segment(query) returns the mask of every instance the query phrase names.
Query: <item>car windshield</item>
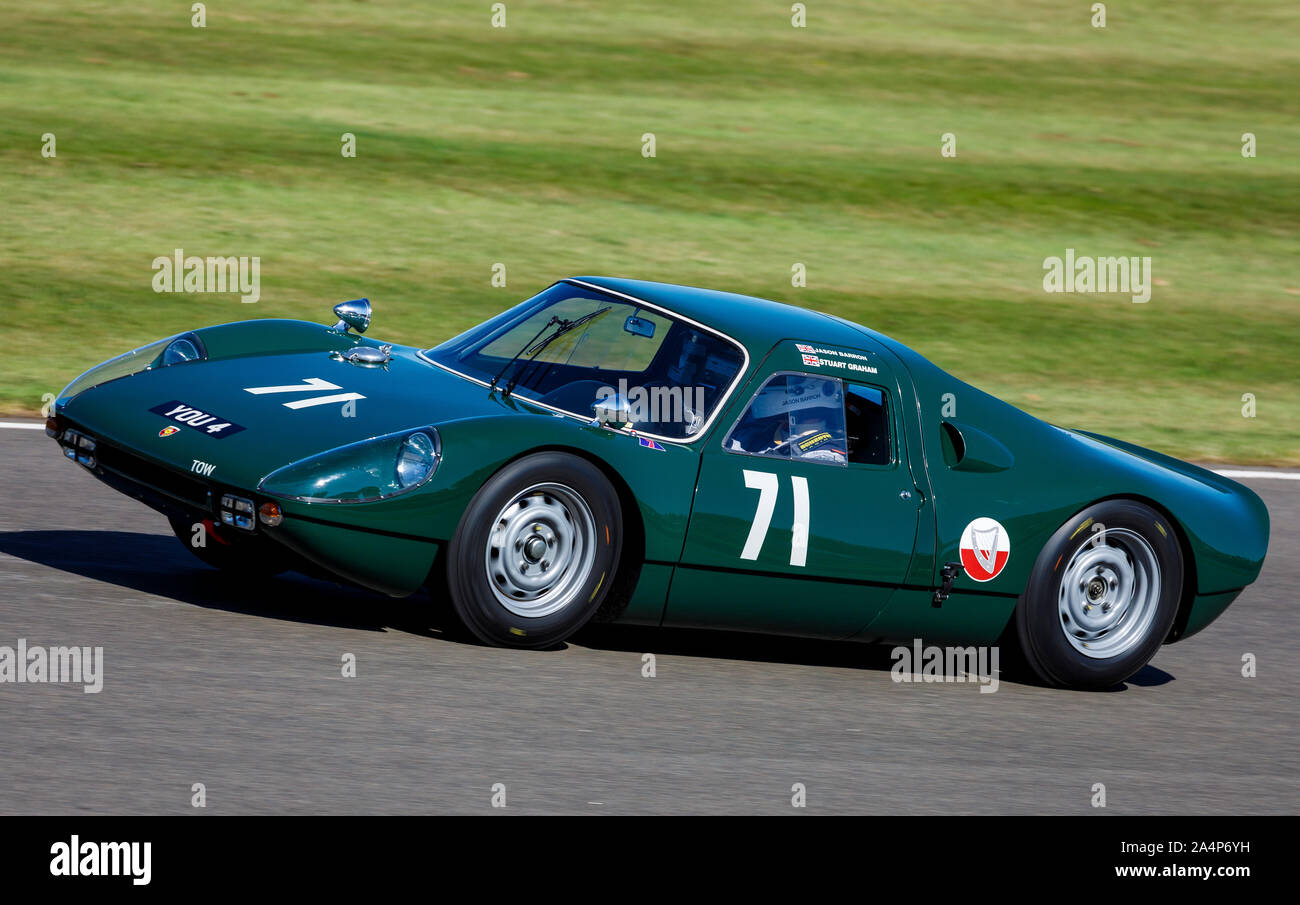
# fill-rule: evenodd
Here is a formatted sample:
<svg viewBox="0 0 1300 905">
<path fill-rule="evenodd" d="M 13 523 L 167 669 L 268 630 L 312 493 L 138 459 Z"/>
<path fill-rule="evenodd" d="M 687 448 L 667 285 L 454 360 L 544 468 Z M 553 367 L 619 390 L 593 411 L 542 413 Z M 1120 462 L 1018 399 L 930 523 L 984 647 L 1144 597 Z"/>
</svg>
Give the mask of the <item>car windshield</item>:
<svg viewBox="0 0 1300 905">
<path fill-rule="evenodd" d="M 740 347 L 730 340 L 664 313 L 569 284 L 562 283 L 423 354 L 432 361 L 465 376 L 511 388 L 511 393 L 590 420 L 598 402 L 618 401 L 618 408 L 626 411 L 628 427 L 641 433 L 679 440 L 693 439 L 704 427 L 739 375 L 743 357 Z"/>
</svg>

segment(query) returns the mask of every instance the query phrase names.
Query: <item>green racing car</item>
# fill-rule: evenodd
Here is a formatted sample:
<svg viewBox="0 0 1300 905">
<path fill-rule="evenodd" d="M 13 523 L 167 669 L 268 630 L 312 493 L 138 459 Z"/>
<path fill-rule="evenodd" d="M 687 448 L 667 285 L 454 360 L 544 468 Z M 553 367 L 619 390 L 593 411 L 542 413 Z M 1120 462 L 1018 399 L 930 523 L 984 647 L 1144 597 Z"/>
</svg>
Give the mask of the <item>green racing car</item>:
<svg viewBox="0 0 1300 905">
<path fill-rule="evenodd" d="M 255 576 L 302 569 L 398 597 L 427 587 L 475 637 L 491 645 L 551 648 L 592 620 L 765 632 L 821 638 L 990 644 L 1013 637 L 1028 664 L 1048 684 L 1082 688 L 1112 687 L 1142 669 L 1161 645 L 1188 637 L 1211 623 L 1259 574 L 1268 544 L 1269 514 L 1255 492 L 1210 471 L 1106 436 L 1052 426 L 962 382 L 887 336 L 831 315 L 730 293 L 623 279 L 569 278 L 437 347 L 423 349 L 369 340 L 370 304 L 364 299 L 338 305 L 334 326 L 266 318 L 202 328 L 144 346 L 90 369 L 59 394 L 46 427 L 66 455 L 106 483 L 163 513 L 184 545 L 209 565 Z"/>
</svg>

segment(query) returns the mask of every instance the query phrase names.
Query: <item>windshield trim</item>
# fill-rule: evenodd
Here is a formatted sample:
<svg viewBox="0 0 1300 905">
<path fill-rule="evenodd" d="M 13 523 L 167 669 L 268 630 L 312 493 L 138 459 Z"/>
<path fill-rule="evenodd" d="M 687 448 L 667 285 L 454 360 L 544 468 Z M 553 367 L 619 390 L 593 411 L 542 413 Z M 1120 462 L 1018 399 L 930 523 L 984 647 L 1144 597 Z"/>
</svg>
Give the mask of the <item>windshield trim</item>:
<svg viewBox="0 0 1300 905">
<path fill-rule="evenodd" d="M 641 307 L 657 311 L 674 319 L 712 334 L 732 344 L 742 352 L 742 362 L 726 391 L 719 398 L 711 413 L 694 437 L 690 438 L 675 437 L 625 428 L 608 428 L 615 432 L 681 445 L 692 445 L 707 435 L 748 372 L 751 360 L 749 351 L 744 343 L 721 331 L 660 305 L 624 293 L 572 278 L 567 278 L 558 281 L 547 289 L 563 283 L 576 286 L 636 304 Z M 588 425 L 593 420 L 590 416 L 553 406 L 522 394 L 516 389 L 510 396 L 530 405 L 575 418 Z M 417 350 L 417 357 L 432 365 L 485 388 L 490 387 L 489 382 L 457 370 L 427 355 L 427 350 Z"/>
</svg>

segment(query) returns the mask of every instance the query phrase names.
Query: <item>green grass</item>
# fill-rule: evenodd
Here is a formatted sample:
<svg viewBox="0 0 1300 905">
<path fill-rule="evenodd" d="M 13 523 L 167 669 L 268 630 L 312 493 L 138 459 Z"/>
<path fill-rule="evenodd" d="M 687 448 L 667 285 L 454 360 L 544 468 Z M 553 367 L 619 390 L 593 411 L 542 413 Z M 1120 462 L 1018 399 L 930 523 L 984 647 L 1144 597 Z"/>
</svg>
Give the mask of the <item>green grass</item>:
<svg viewBox="0 0 1300 905">
<path fill-rule="evenodd" d="M 132 346 L 188 327 L 251 317 L 290 316 L 326 321 L 334 301 L 367 294 L 377 307 L 372 334 L 404 343 L 431 345 L 567 275 L 593 273 L 672 281 L 755 294 L 838 313 L 895 336 L 962 378 L 1058 424 L 1086 427 L 1197 460 L 1300 463 L 1300 394 L 1293 363 L 1300 336 L 1300 6 L 1288 2 L 1110 2 L 1107 29 L 1089 27 L 1089 2 L 809 3 L 808 29 L 790 27 L 790 2 L 508 2 L 508 28 L 489 28 L 489 2 L 209 2 L 207 29 L 191 28 L 189 3 L 0 2 L 0 270 L 9 330 L 0 360 L 0 411 L 29 414 L 85 367 Z M 1042 260 L 1072 247 L 1086 255 L 1151 255 L 1157 286 L 1145 306 L 1116 295 L 1049 295 L 1042 290 Z M 179 246 L 189 254 L 261 256 L 262 301 L 243 306 L 234 295 L 155 295 L 149 262 Z M 1240 135 L 1255 132 L 1260 156 L 1241 158 Z M 956 133 L 958 157 L 940 157 L 940 134 Z M 358 157 L 340 157 L 341 133 L 356 133 Z M 793 263 L 807 265 L 808 288 L 790 287 Z M 507 265 L 508 288 L 489 285 L 494 262 Z M 58 157 L 40 157 L 44 132 L 56 133 Z M 656 134 L 658 157 L 641 157 L 642 133 Z M 1242 394 L 1256 395 L 1257 418 L 1242 418 Z"/>
</svg>

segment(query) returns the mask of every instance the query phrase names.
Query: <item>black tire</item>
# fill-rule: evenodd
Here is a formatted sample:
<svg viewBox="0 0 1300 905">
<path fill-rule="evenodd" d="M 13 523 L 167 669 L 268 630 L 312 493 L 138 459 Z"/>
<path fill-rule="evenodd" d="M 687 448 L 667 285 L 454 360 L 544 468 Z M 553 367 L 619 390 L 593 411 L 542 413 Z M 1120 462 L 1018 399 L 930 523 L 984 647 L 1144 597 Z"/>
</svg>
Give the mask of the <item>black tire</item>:
<svg viewBox="0 0 1300 905">
<path fill-rule="evenodd" d="M 577 631 L 593 617 L 614 586 L 623 544 L 622 514 L 617 493 L 598 468 L 580 457 L 560 452 L 540 452 L 508 464 L 484 484 L 467 507 L 447 551 L 447 584 L 455 616 L 477 639 L 492 645 L 534 649 L 552 647 Z M 515 580 L 554 581 L 554 588 L 534 600 L 525 598 Z M 576 541 L 567 545 L 563 540 L 566 517 L 574 533 L 589 533 L 579 554 Z M 545 560 L 548 551 L 572 550 L 563 567 Z M 539 560 L 528 561 L 532 548 L 526 549 L 517 542 L 538 546 L 534 534 L 544 539 Z M 518 550 L 518 556 L 501 556 L 501 550 Z M 521 612 L 535 606 L 536 614 Z"/>
<path fill-rule="evenodd" d="M 1169 520 L 1148 506 L 1132 500 L 1111 500 L 1093 505 L 1074 516 L 1051 537 L 1040 553 L 1015 613 L 1016 632 L 1025 661 L 1044 682 L 1054 686 L 1096 690 L 1112 687 L 1128 679 L 1151 660 L 1170 631 L 1181 600 L 1184 571 L 1182 551 Z M 1139 588 L 1143 581 L 1090 566 L 1097 558 L 1126 561 L 1136 576 L 1158 574 L 1158 593 L 1148 576 L 1149 594 L 1116 594 L 1106 588 Z M 1101 618 L 1119 619 L 1094 639 L 1088 630 L 1095 627 L 1070 618 L 1080 614 L 1079 605 L 1090 607 Z M 1106 603 L 1118 608 L 1118 616 L 1099 615 Z M 1064 602 L 1077 587 L 1076 606 Z M 1092 656 L 1081 652 L 1076 644 L 1092 649 Z M 1114 646 L 1114 654 L 1105 656 L 1108 644 Z M 1149 560 L 1158 566 L 1158 573 L 1147 564 Z M 1093 605 L 1093 593 L 1101 603 Z M 1134 605 L 1140 597 L 1146 604 Z"/>
<path fill-rule="evenodd" d="M 249 575 L 253 577 L 271 577 L 289 569 L 277 548 L 266 546 L 270 542 L 261 537 L 240 535 L 233 529 L 224 530 L 209 523 L 206 531 L 205 546 L 194 546 L 195 527 L 201 520 L 172 517 L 169 522 L 177 538 L 193 555 L 206 564 L 225 572 Z"/>
</svg>

